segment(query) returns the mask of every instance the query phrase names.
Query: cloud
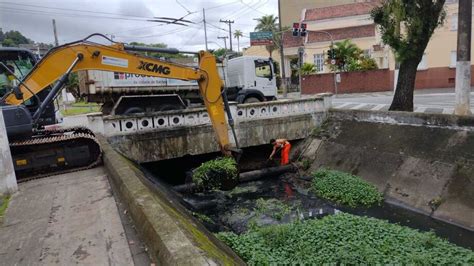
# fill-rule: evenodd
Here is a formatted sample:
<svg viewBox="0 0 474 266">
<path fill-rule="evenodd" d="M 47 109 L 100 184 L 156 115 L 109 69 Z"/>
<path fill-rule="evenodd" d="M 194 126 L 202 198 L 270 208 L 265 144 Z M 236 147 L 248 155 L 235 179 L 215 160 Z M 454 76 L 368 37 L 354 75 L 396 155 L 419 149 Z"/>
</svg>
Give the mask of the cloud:
<svg viewBox="0 0 474 266">
<path fill-rule="evenodd" d="M 134 41 L 148 43 L 161 42 L 180 49 L 193 50 L 204 49 L 204 33 L 202 19 L 202 8 L 206 8 L 206 17 L 208 33 L 209 47 L 213 49 L 223 46 L 223 41 L 216 38 L 220 36 L 228 36 L 227 25 L 218 21 L 222 18 L 236 21 L 232 25 L 233 30 L 240 29 L 247 37 L 256 24 L 253 19 L 266 14 L 277 14 L 277 0 L 271 0 L 221 0 L 208 0 L 204 1 L 186 0 L 179 0 L 186 8 L 182 7 L 173 0 L 108 0 L 94 1 L 68 0 L 57 1 L 49 0 L 40 1 L 28 0 L 17 0 L 16 5 L 8 4 L 0 4 L 0 24 L 4 31 L 11 30 L 18 30 L 29 38 L 39 42 L 54 43 L 52 24 L 52 18 L 56 20 L 59 38 L 59 42 L 63 43 L 83 38 L 88 35 L 95 32 L 112 34 L 116 36 L 116 40 L 127 42 Z M 147 22 L 146 19 L 159 16 L 179 18 L 183 16 L 196 23 L 188 27 L 169 25 L 161 25 L 157 23 Z M 30 5 L 69 9 L 65 10 L 39 8 Z M 241 38 L 241 44 L 249 43 L 248 38 Z M 92 12 L 80 12 L 71 10 L 87 10 Z M 118 15 L 105 14 L 96 12 L 112 13 Z M 114 17 L 117 19 L 108 19 L 103 17 Z M 188 14 L 187 10 L 197 13 Z M 237 47 L 237 40 L 232 42 Z"/>
</svg>

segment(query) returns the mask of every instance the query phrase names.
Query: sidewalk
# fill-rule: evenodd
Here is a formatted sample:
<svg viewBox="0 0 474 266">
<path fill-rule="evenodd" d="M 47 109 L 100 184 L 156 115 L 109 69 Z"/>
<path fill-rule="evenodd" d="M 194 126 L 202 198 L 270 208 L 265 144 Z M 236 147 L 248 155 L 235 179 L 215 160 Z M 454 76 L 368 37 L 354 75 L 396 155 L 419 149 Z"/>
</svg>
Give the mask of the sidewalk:
<svg viewBox="0 0 474 266">
<path fill-rule="evenodd" d="M 35 180 L 20 184 L 18 193 L 14 194 L 11 200 L 0 229 L 0 265 L 70 265 L 74 264 L 91 265 L 133 265 L 134 263 L 129 245 L 105 171 L 103 167 Z"/>
</svg>

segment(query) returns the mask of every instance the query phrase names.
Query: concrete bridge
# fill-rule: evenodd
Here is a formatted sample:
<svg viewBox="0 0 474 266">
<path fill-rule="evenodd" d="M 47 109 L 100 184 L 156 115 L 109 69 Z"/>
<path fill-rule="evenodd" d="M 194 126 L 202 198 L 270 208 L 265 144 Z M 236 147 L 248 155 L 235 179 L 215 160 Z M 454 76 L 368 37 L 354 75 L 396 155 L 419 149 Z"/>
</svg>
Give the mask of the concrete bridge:
<svg viewBox="0 0 474 266">
<path fill-rule="evenodd" d="M 88 116 L 88 121 L 91 128 L 107 137 L 113 147 L 128 158 L 138 163 L 143 163 L 175 158 L 187 155 L 194 155 L 215 152 L 219 151 L 208 115 L 204 108 L 172 111 L 150 114 L 145 114 L 130 116 L 111 116 L 103 117 L 99 115 Z M 331 95 L 323 95 L 309 98 L 292 100 L 282 100 L 269 102 L 235 105 L 231 105 L 232 114 L 236 122 L 236 131 L 240 147 L 246 147 L 267 144 L 269 139 L 281 137 L 289 139 L 301 139 L 309 136 L 315 126 L 319 125 L 326 115 L 328 110 L 331 106 Z"/>
</svg>

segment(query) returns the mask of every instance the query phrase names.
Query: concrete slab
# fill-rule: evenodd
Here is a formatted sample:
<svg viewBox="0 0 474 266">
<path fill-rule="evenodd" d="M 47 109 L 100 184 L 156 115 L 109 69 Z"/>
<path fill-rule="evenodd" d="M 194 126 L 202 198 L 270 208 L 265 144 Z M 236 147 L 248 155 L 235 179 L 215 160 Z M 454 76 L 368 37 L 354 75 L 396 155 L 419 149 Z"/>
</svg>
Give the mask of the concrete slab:
<svg viewBox="0 0 474 266">
<path fill-rule="evenodd" d="M 132 265 L 133 261 L 131 253 L 104 168 L 99 167 L 94 169 L 61 175 L 30 181 L 19 186 L 19 192 L 14 195 L 7 210 L 3 224 L 0 228 L 0 265 L 68 265 L 75 264 L 98 265 Z"/>
</svg>

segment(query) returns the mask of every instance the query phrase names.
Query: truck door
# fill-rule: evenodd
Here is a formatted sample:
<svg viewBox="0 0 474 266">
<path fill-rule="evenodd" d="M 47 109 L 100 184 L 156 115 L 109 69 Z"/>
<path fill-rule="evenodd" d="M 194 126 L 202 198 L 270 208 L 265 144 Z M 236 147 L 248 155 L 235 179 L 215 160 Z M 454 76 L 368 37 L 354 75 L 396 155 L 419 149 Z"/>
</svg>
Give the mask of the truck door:
<svg viewBox="0 0 474 266">
<path fill-rule="evenodd" d="M 259 60 L 254 60 L 255 70 L 255 83 L 254 81 L 255 88 L 263 93 L 265 97 L 272 97 L 276 96 L 277 91 L 276 86 L 276 82 L 275 77 L 273 71 L 273 67 L 270 60 L 257 59 Z"/>
</svg>

